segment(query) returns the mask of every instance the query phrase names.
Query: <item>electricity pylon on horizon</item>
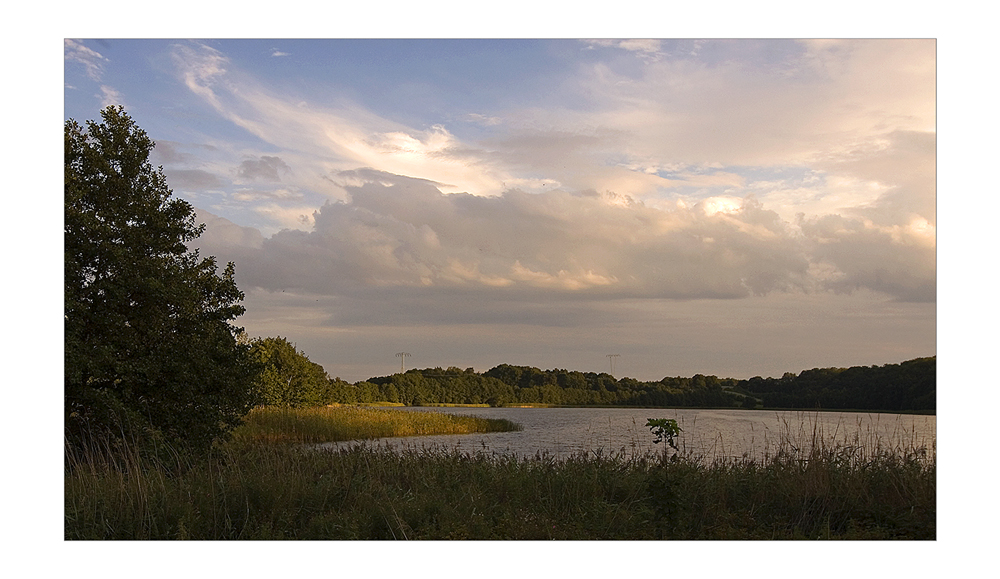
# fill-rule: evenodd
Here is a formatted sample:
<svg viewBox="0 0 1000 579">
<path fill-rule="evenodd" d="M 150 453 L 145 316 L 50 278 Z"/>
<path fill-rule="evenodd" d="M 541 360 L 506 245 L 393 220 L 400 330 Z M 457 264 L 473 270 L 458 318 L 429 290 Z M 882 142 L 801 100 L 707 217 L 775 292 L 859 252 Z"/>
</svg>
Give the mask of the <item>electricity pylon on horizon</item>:
<svg viewBox="0 0 1000 579">
<path fill-rule="evenodd" d="M 621 357 L 620 356 L 620 354 L 609 354 L 607 355 L 606 355 L 609 359 L 611 371 L 611 375 L 614 376 L 614 366 L 615 358 Z"/>
</svg>

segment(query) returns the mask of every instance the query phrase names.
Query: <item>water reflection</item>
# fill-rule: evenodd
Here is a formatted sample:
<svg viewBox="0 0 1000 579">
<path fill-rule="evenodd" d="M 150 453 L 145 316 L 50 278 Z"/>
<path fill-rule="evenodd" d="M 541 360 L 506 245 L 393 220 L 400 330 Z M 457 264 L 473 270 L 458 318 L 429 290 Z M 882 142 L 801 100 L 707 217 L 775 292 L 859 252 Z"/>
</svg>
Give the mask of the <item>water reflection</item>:
<svg viewBox="0 0 1000 579">
<path fill-rule="evenodd" d="M 437 412 L 507 419 L 523 425 L 524 429 L 518 432 L 388 438 L 364 442 L 370 445 L 385 445 L 399 449 L 456 449 L 473 452 L 482 451 L 530 457 L 539 453 L 562 457 L 582 452 L 606 455 L 622 453 L 627 456 L 663 451 L 662 445 L 653 445 L 653 437 L 645 426 L 648 418 L 675 418 L 682 429 L 678 444 L 680 451 L 708 459 L 749 457 L 760 459 L 773 454 L 782 442 L 807 452 L 814 440 L 849 447 L 914 448 L 925 447 L 928 458 L 934 459 L 936 451 L 936 416 L 865 413 L 682 409 L 592 408 L 436 408 L 410 407 L 395 409 L 402 412 Z M 353 442 L 322 445 L 330 448 L 360 443 Z"/>
</svg>

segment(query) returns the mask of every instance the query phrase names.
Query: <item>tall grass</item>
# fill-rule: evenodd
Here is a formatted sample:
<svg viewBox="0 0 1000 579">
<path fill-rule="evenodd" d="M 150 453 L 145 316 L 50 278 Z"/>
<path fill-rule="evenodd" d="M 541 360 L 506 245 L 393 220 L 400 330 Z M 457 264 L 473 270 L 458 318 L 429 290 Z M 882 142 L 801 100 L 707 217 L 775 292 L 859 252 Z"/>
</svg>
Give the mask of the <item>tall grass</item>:
<svg viewBox="0 0 1000 579">
<path fill-rule="evenodd" d="M 292 442 L 315 443 L 377 438 L 443 434 L 464 434 L 480 432 L 496 432 L 520 430 L 520 426 L 508 420 L 435 413 L 417 413 L 366 407 L 343 407 L 303 408 L 257 408 L 250 412 L 243 423 L 234 433 L 236 440 L 262 442 Z"/>
<path fill-rule="evenodd" d="M 66 539 L 799 539 L 935 539 L 937 467 L 925 448 L 886 446 L 879 440 L 867 440 L 858 448 L 786 427 L 787 432 L 770 448 L 767 458 L 708 458 L 666 453 L 582 455 L 561 459 L 539 454 L 529 459 L 487 452 L 401 450 L 361 444 L 335 450 L 317 450 L 307 445 L 267 444 L 247 435 L 215 448 L 209 457 L 196 460 L 113 452 L 68 457 L 66 484 Z"/>
</svg>

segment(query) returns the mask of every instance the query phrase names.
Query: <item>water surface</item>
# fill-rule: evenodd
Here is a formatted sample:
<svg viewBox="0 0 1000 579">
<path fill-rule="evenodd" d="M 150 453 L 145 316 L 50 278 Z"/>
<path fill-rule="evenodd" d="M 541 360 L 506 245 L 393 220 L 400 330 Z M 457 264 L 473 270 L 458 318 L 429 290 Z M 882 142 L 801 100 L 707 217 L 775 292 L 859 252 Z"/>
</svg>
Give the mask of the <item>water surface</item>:
<svg viewBox="0 0 1000 579">
<path fill-rule="evenodd" d="M 868 413 L 690 409 L 586 408 L 453 408 L 406 407 L 394 409 L 403 412 L 435 412 L 507 419 L 522 425 L 524 430 L 515 432 L 423 436 L 377 439 L 364 444 L 416 449 L 452 449 L 532 456 L 540 454 L 562 457 L 582 452 L 606 455 L 621 453 L 630 455 L 662 450 L 663 444 L 653 445 L 653 436 L 645 425 L 648 418 L 674 418 L 682 429 L 678 442 L 681 451 L 709 459 L 750 457 L 759 458 L 773 454 L 779 443 L 786 442 L 797 448 L 809 449 L 815 436 L 829 444 L 893 447 L 924 447 L 932 459 L 936 450 L 936 416 Z M 359 443 L 353 442 L 324 445 L 334 447 Z"/>
</svg>

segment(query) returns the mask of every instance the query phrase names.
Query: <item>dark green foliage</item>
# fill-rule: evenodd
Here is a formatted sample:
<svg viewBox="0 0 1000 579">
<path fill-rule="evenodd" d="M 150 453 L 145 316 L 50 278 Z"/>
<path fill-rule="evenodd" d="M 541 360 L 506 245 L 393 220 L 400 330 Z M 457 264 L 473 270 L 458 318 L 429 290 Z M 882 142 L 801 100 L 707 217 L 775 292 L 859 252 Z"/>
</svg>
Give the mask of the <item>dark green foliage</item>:
<svg viewBox="0 0 1000 579">
<path fill-rule="evenodd" d="M 345 403 L 387 401 L 413 405 L 442 403 L 503 405 L 536 404 L 575 406 L 617 406 L 731 408 L 767 408 L 842 409 L 892 411 L 935 411 L 935 358 L 931 357 L 886 366 L 816 369 L 805 371 L 798 375 L 786 373 L 780 378 L 754 378 L 742 380 L 697 374 L 691 377 L 668 377 L 656 382 L 644 382 L 626 377 L 617 380 L 607 373 L 580 372 L 561 369 L 542 370 L 532 367 L 501 364 L 479 375 L 471 369 L 447 368 L 412 369 L 403 374 L 373 378 L 353 386 L 342 382 L 331 386 L 335 402 Z"/>
<path fill-rule="evenodd" d="M 814 369 L 804 371 L 797 375 L 786 373 L 781 379 L 755 377 L 739 384 L 752 395 L 761 398 L 765 407 L 784 408 L 860 409 L 892 412 L 901 411 L 934 411 L 936 407 L 936 357 L 914 359 L 898 364 L 888 364 L 882 366 Z"/>
<path fill-rule="evenodd" d="M 737 384 L 737 380 L 698 375 L 691 378 L 665 378 L 658 382 L 643 382 L 626 377 L 617 380 L 607 373 L 579 372 L 560 369 L 542 370 L 535 368 L 503 364 L 485 372 L 483 376 L 495 378 L 514 388 L 514 403 L 538 403 L 560 405 L 608 405 L 679 407 L 739 407 L 743 400 L 731 391 Z"/>
<path fill-rule="evenodd" d="M 675 440 L 679 435 L 682 430 L 678 425 L 676 419 L 654 419 L 650 418 L 645 426 L 649 428 L 651 432 L 655 437 L 654 444 L 665 442 L 676 451 L 678 448 Z"/>
<path fill-rule="evenodd" d="M 147 160 L 154 143 L 120 107 L 109 107 L 101 112 L 103 123 L 88 121 L 86 131 L 72 119 L 65 124 L 64 203 L 65 426 L 70 443 L 94 436 L 146 435 L 157 431 L 176 444 L 203 448 L 238 422 L 254 402 L 248 387 L 258 371 L 248 354 L 248 346 L 237 341 L 239 329 L 229 323 L 244 312 L 241 294 L 234 281 L 234 266 L 231 262 L 220 277 L 214 257 L 200 258 L 197 251 L 189 252 L 185 244 L 199 236 L 204 227 L 196 224 L 192 206 L 172 197 L 161 169 L 154 169 Z"/>
<path fill-rule="evenodd" d="M 334 385 L 329 378 L 322 366 L 313 362 L 302 352 L 282 337 L 269 337 L 252 341 L 251 347 L 252 356 L 264 367 L 259 379 L 257 396 L 260 404 L 267 406 L 288 407 L 298 408 L 324 405 L 334 401 L 331 390 Z"/>
</svg>

